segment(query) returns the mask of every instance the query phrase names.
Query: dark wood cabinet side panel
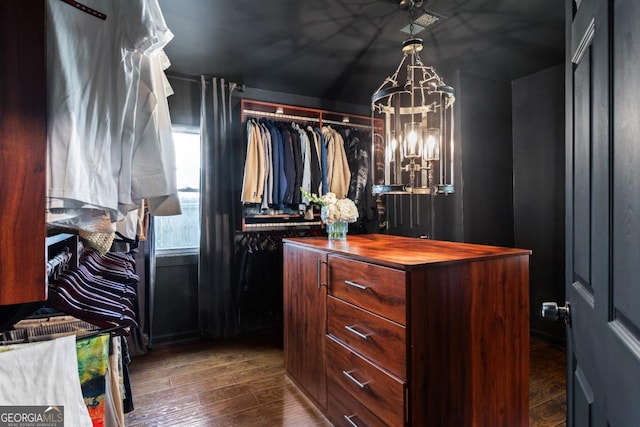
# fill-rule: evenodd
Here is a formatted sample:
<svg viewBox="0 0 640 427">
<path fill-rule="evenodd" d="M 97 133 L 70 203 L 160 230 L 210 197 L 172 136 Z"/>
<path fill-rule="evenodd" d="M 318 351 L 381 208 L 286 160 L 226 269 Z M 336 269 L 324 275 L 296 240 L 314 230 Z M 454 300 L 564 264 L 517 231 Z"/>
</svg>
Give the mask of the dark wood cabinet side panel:
<svg viewBox="0 0 640 427">
<path fill-rule="evenodd" d="M 408 294 L 408 340 L 407 347 L 410 351 L 410 375 L 413 380 L 410 390 L 409 403 L 412 421 L 415 425 L 468 426 L 472 417 L 470 403 L 472 393 L 469 375 L 471 365 L 469 313 L 471 309 L 471 289 L 465 282 L 466 263 L 448 266 L 440 266 L 412 272 L 409 280 L 411 284 Z"/>
<path fill-rule="evenodd" d="M 326 304 L 326 286 L 318 286 L 318 261 L 326 261 L 326 254 L 292 245 L 285 244 L 283 250 L 284 309 L 284 354 L 285 368 L 294 381 L 324 410 L 327 405 L 327 392 L 325 362 Z"/>
<path fill-rule="evenodd" d="M 46 228 L 45 224 L 46 156 L 46 112 L 45 31 L 44 2 L 26 2 L 18 0 L 3 0 L 0 4 L 0 107 L 0 241 L 0 305 L 46 300 L 45 267 L 45 246 Z"/>
<path fill-rule="evenodd" d="M 478 425 L 524 425 L 528 422 L 529 406 L 528 392 L 529 388 L 529 256 L 508 258 L 484 263 L 472 263 L 470 267 L 472 277 L 481 279 L 472 281 L 473 286 L 474 309 L 471 314 L 474 328 L 471 348 L 472 354 L 474 414 Z"/>
<path fill-rule="evenodd" d="M 520 426 L 528 424 L 529 329 L 528 256 L 516 256 L 426 269 L 411 276 L 410 297 L 411 338 L 412 377 L 414 381 L 411 391 L 410 402 L 414 425 L 463 426 L 480 425 Z"/>
</svg>

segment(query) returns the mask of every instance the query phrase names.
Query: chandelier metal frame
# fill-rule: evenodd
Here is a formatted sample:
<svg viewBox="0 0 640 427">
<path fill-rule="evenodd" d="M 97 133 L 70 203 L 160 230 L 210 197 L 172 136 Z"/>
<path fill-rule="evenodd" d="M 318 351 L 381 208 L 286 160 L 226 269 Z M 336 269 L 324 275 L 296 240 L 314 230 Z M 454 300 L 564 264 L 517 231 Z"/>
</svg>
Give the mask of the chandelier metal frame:
<svg viewBox="0 0 640 427">
<path fill-rule="evenodd" d="M 375 171 L 376 164 L 384 164 L 384 176 L 375 176 L 373 190 L 374 194 L 449 194 L 454 192 L 454 114 L 455 90 L 446 84 L 433 67 L 424 65 L 419 55 L 423 48 L 423 40 L 413 36 L 416 4 L 411 0 L 409 5 L 410 19 L 410 38 L 403 42 L 402 47 L 403 57 L 393 74 L 386 78 L 371 97 L 372 118 L 383 116 L 385 127 L 385 135 L 374 135 L 372 143 L 374 147 L 382 145 L 383 162 L 372 156 L 372 170 Z"/>
</svg>

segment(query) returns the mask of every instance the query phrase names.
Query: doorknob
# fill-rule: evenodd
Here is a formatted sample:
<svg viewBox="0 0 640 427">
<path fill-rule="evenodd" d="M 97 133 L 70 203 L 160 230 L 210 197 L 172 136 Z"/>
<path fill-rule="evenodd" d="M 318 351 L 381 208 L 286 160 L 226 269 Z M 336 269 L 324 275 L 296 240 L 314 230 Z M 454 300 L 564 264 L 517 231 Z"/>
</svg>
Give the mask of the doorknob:
<svg viewBox="0 0 640 427">
<path fill-rule="evenodd" d="M 570 304 L 567 302 L 565 306 L 559 307 L 557 303 L 553 302 L 543 302 L 542 307 L 542 317 L 555 321 L 560 318 L 564 319 L 566 324 L 570 326 Z"/>
</svg>

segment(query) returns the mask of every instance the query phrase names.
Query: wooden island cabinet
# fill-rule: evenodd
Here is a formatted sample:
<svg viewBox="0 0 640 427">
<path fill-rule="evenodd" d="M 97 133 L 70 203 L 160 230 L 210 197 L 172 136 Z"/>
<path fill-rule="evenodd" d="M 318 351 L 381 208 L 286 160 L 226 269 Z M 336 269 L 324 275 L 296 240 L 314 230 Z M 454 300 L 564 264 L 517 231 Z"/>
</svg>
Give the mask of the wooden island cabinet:
<svg viewBox="0 0 640 427">
<path fill-rule="evenodd" d="M 288 375 L 330 420 L 335 426 L 468 426 L 507 427 L 528 425 L 529 339 L 529 250 L 516 249 L 374 234 L 349 236 L 346 242 L 331 242 L 322 237 L 284 239 L 284 341 L 285 365 Z"/>
</svg>

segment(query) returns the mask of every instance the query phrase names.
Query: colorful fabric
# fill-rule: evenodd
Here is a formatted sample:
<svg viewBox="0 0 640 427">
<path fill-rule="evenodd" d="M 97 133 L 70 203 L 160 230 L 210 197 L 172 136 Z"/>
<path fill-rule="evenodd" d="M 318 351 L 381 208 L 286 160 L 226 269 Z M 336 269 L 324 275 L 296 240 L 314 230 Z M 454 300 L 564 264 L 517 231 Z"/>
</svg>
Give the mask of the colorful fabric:
<svg viewBox="0 0 640 427">
<path fill-rule="evenodd" d="M 105 423 L 106 395 L 106 377 L 109 359 L 109 333 L 76 341 L 76 345 L 78 364 L 78 373 L 83 397 L 94 427 L 104 427 Z"/>
</svg>

